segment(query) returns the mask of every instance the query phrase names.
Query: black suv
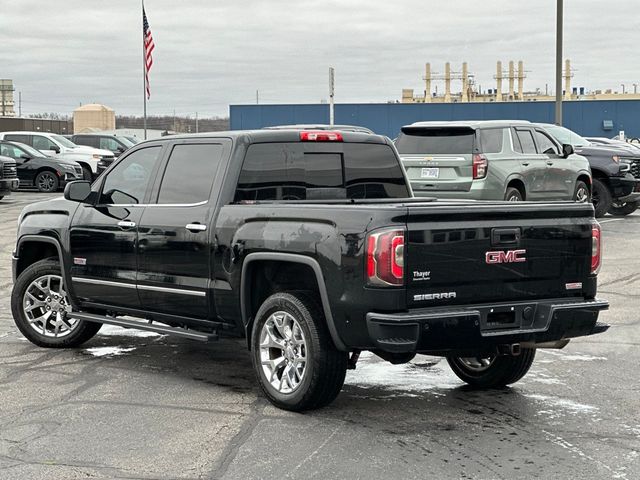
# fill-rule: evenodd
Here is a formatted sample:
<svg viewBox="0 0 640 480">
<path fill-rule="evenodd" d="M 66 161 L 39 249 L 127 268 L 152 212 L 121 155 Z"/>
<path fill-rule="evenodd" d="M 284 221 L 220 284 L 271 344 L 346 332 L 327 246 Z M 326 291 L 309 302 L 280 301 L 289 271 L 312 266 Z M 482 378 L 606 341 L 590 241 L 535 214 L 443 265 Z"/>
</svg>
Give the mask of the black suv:
<svg viewBox="0 0 640 480">
<path fill-rule="evenodd" d="M 623 216 L 632 213 L 637 209 L 640 198 L 640 152 L 636 153 L 627 146 L 607 145 L 596 145 L 567 128 L 550 124 L 539 124 L 561 143 L 572 145 L 576 153 L 586 157 L 589 162 L 593 178 L 592 197 L 596 217 L 601 217 L 608 213 L 614 215 Z"/>
<path fill-rule="evenodd" d="M 126 137 L 112 134 L 87 133 L 85 134 L 75 134 L 71 137 L 71 141 L 77 145 L 83 145 L 105 150 L 113 151 L 115 157 L 117 157 L 135 144 Z"/>
<path fill-rule="evenodd" d="M 604 332 L 609 326 L 597 322 L 599 312 L 609 305 L 595 297 L 600 258 L 600 229 L 589 203 L 434 201 L 413 198 L 397 152 L 389 138 L 363 133 L 329 131 L 259 130 L 170 137 L 141 143 L 126 153 L 91 185 L 84 181 L 69 183 L 64 198 L 29 205 L 21 216 L 13 262 L 12 314 L 19 329 L 34 344 L 45 347 L 75 347 L 92 338 L 104 323 L 171 334 L 207 342 L 225 334 L 246 337 L 258 382 L 267 397 L 278 407 L 293 410 L 315 409 L 331 402 L 339 394 L 348 368 L 354 368 L 361 350 L 369 350 L 391 363 L 407 363 L 418 353 L 445 356 L 457 376 L 476 387 L 490 388 L 515 383 L 527 373 L 538 348 L 563 348 L 570 338 Z"/>
<path fill-rule="evenodd" d="M 17 167 L 17 174 L 21 187 L 34 186 L 41 192 L 54 192 L 63 187 L 69 182 L 83 179 L 83 169 L 77 162 L 60 157 L 56 158 L 47 157 L 39 151 L 27 145 L 16 142 L 0 141 L 0 155 L 13 159 Z"/>
</svg>

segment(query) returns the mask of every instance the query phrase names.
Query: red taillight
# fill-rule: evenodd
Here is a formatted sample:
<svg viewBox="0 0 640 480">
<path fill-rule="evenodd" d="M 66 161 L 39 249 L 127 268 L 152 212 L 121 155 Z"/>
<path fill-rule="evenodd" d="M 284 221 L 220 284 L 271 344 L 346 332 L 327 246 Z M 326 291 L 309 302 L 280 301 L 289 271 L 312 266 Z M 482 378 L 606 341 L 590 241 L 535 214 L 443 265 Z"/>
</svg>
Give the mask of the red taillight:
<svg viewBox="0 0 640 480">
<path fill-rule="evenodd" d="M 473 154 L 473 179 L 481 179 L 486 177 L 488 168 L 488 160 L 484 155 L 480 154 Z"/>
<path fill-rule="evenodd" d="M 601 263 L 602 245 L 602 241 L 601 228 L 598 222 L 594 221 L 592 225 L 592 245 L 591 268 L 591 274 L 596 274 L 600 271 Z"/>
<path fill-rule="evenodd" d="M 300 140 L 303 141 L 331 142 L 342 142 L 343 140 L 341 133 L 332 131 L 300 131 Z"/>
<path fill-rule="evenodd" d="M 395 286 L 404 284 L 404 230 L 392 229 L 386 229 L 369 234 L 367 241 L 367 277 L 369 285 L 382 286 Z"/>
</svg>

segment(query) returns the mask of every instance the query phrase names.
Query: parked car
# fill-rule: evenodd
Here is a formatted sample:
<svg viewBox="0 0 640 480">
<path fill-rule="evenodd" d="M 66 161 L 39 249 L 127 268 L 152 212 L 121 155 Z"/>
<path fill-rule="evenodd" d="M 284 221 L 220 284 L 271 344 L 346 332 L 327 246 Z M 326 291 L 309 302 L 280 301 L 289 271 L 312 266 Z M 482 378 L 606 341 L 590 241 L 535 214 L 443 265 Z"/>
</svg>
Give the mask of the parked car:
<svg viewBox="0 0 640 480">
<path fill-rule="evenodd" d="M 632 143 L 621 140 L 614 139 L 610 139 L 605 137 L 584 137 L 590 144 L 595 145 L 609 145 L 627 149 L 630 152 L 634 154 L 640 154 L 640 145 L 636 143 Z"/>
<path fill-rule="evenodd" d="M 597 274 L 601 264 L 600 229 L 590 204 L 427 201 L 410 197 L 410 188 L 395 148 L 388 138 L 369 134 L 333 131 L 265 130 L 168 137 L 139 144 L 124 154 L 93 186 L 84 181 L 68 183 L 64 198 L 26 206 L 21 216 L 13 262 L 12 312 L 18 328 L 32 343 L 45 347 L 76 347 L 94 336 L 104 323 L 209 341 L 223 334 L 246 337 L 259 385 L 272 404 L 288 410 L 314 409 L 330 403 L 340 392 L 347 368 L 354 368 L 361 350 L 370 350 L 391 363 L 406 363 L 418 353 L 446 356 L 454 372 L 466 382 L 484 389 L 514 383 L 528 372 L 538 348 L 563 348 L 571 338 L 604 332 L 609 326 L 597 322 L 598 313 L 609 304 L 596 298 Z"/>
<path fill-rule="evenodd" d="M 273 130 L 292 130 L 290 129 L 299 130 L 332 130 L 350 132 L 356 132 L 374 134 L 374 132 L 365 127 L 349 125 L 339 125 L 317 124 L 293 124 L 291 125 L 282 125 L 265 127 L 262 129 Z"/>
<path fill-rule="evenodd" d="M 143 140 L 134 136 L 128 135 L 123 135 L 123 137 L 127 139 L 133 145 L 135 145 L 141 142 Z"/>
<path fill-rule="evenodd" d="M 16 190 L 19 185 L 19 180 L 17 176 L 16 165 L 15 161 L 8 157 L 0 156 L 0 200 L 11 193 L 11 191 Z"/>
<path fill-rule="evenodd" d="M 591 176 L 588 162 L 584 157 L 574 154 L 571 145 L 563 146 L 542 129 L 526 121 L 460 121 L 456 122 L 419 122 L 403 127 L 395 143 L 404 165 L 415 195 L 442 198 L 459 198 L 479 200 L 506 200 L 511 201 L 534 200 L 540 201 L 561 200 L 589 201 L 591 186 Z"/>
<path fill-rule="evenodd" d="M 74 145 L 74 143 L 60 135 L 51 133 L 41 132 L 16 131 L 12 132 L 0 132 L 0 140 L 4 140 L 22 143 L 30 146 L 48 156 L 55 157 L 61 157 L 76 161 L 80 164 L 83 170 L 83 175 L 86 180 L 93 180 L 113 162 L 114 156 L 112 152 L 105 150 L 101 150 L 90 147 Z"/>
<path fill-rule="evenodd" d="M 78 145 L 83 145 L 110 151 L 117 157 L 135 144 L 126 137 L 112 134 L 92 133 L 84 133 L 82 134 L 74 134 L 71 139 L 72 142 Z"/>
<path fill-rule="evenodd" d="M 550 124 L 536 124 L 544 128 L 560 142 L 573 145 L 576 152 L 586 157 L 589 161 L 593 178 L 593 188 L 592 199 L 596 212 L 596 217 L 602 217 L 608 212 L 614 215 L 623 216 L 634 212 L 638 207 L 640 199 L 640 153 L 636 153 L 628 147 L 613 145 L 595 145 L 576 133 L 564 127 Z"/>
<path fill-rule="evenodd" d="M 0 155 L 11 158 L 16 162 L 18 179 L 21 187 L 33 186 L 42 192 L 54 192 L 65 186 L 67 182 L 83 179 L 83 171 L 81 165 L 74 161 L 61 158 L 54 158 L 48 157 L 30 146 L 14 142 L 0 140 Z"/>
</svg>

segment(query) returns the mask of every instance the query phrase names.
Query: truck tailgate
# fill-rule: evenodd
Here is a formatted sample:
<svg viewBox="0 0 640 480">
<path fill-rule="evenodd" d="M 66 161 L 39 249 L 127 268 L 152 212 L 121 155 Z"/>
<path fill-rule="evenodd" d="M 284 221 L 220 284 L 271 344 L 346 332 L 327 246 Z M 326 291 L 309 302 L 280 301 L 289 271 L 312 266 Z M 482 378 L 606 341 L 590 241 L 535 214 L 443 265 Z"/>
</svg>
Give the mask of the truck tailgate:
<svg viewBox="0 0 640 480">
<path fill-rule="evenodd" d="M 407 205 L 407 239 L 405 249 L 405 270 L 407 277 L 407 304 L 409 308 L 550 298 L 580 297 L 585 295 L 585 284 L 590 275 L 591 266 L 593 209 L 590 204 L 557 203 L 553 204 L 513 203 L 507 205 L 503 202 L 456 205 Z"/>
</svg>

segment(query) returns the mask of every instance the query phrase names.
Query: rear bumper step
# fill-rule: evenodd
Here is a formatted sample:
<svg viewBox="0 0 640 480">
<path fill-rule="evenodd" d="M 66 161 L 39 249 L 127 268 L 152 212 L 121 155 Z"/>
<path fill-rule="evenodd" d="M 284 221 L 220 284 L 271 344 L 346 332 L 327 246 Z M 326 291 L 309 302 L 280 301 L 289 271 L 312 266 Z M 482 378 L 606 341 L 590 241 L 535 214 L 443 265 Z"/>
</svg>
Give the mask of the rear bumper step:
<svg viewBox="0 0 640 480">
<path fill-rule="evenodd" d="M 571 338 L 601 333 L 608 329 L 608 325 L 597 321 L 599 311 L 608 309 L 608 302 L 601 300 L 578 301 L 563 299 L 481 305 L 452 308 L 421 309 L 403 313 L 368 313 L 366 317 L 367 328 L 371 342 L 375 348 L 393 353 L 459 351 L 491 349 L 498 345 L 519 343 L 540 344 Z"/>
<path fill-rule="evenodd" d="M 141 320 L 133 320 L 80 312 L 72 312 L 69 316 L 76 319 L 81 320 L 99 323 L 114 325 L 122 327 L 155 332 L 157 333 L 175 335 L 191 339 L 205 342 L 218 339 L 218 335 L 214 333 L 211 334 L 187 329 L 180 327 L 174 327 L 146 322 Z"/>
</svg>

